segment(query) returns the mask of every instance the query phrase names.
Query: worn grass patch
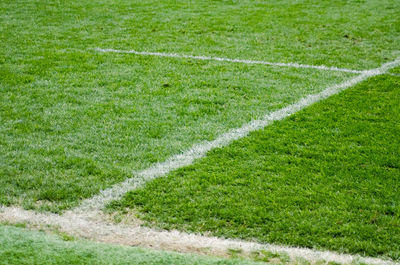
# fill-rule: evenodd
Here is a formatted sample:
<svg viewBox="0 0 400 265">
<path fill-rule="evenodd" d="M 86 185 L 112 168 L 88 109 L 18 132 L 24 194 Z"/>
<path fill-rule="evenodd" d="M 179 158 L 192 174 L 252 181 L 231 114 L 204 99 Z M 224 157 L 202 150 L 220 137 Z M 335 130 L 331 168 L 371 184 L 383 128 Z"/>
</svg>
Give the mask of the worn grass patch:
<svg viewBox="0 0 400 265">
<path fill-rule="evenodd" d="M 351 89 L 308 108 L 230 145 L 210 152 L 207 157 L 190 166 L 176 171 L 165 177 L 147 183 L 143 188 L 130 192 L 123 201 L 113 203 L 113 207 L 133 207 L 142 212 L 140 216 L 150 224 L 168 229 L 175 228 L 192 232 L 211 232 L 215 235 L 233 238 L 254 239 L 261 242 L 272 242 L 282 244 L 334 250 L 371 256 L 383 256 L 400 259 L 400 148 L 400 88 L 400 78 L 386 75 L 373 78 Z"/>
<path fill-rule="evenodd" d="M 194 255 L 182 254 L 171 252 L 149 250 L 141 248 L 110 245 L 80 240 L 73 240 L 69 237 L 64 235 L 53 235 L 35 231 L 30 231 L 26 229 L 9 226 L 0 225 L 0 259 L 2 264 L 97 264 L 190 264 L 232 264 L 230 265 L 261 264 L 254 262 L 248 261 L 241 259 L 223 259 Z"/>
</svg>

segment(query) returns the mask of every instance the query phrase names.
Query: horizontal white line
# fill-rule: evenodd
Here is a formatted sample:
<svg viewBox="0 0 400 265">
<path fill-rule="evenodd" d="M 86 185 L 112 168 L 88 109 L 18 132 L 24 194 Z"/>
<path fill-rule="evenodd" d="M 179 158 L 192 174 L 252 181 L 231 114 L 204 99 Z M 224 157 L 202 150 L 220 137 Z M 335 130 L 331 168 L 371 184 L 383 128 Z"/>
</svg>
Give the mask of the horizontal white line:
<svg viewBox="0 0 400 265">
<path fill-rule="evenodd" d="M 265 61 L 250 60 L 240 59 L 235 59 L 215 57 L 209 56 L 197 56 L 180 54 L 172 53 L 152 52 L 129 50 L 103 49 L 99 48 L 95 48 L 96 51 L 106 53 L 120 53 L 141 55 L 150 56 L 169 57 L 176 58 L 180 58 L 200 60 L 208 60 L 228 62 L 250 64 L 260 64 L 264 65 L 284 67 L 301 68 L 305 68 L 322 70 L 331 71 L 337 71 L 353 73 L 362 73 L 366 70 L 357 70 L 342 68 L 334 67 L 330 67 L 322 65 L 312 65 L 293 63 L 277 63 Z"/>
<path fill-rule="evenodd" d="M 393 265 L 400 264 L 390 260 L 384 260 L 379 258 L 363 257 L 356 255 L 342 254 L 329 251 L 320 251 L 304 248 L 290 247 L 271 244 L 262 244 L 251 242 L 213 237 L 209 237 L 196 234 L 190 234 L 174 230 L 170 231 L 153 230 L 149 228 L 137 226 L 130 226 L 105 222 L 103 217 L 98 215 L 91 219 L 81 215 L 72 212 L 68 212 L 62 216 L 54 214 L 37 213 L 14 207 L 0 207 L 0 221 L 16 224 L 19 223 L 27 223 L 40 229 L 55 226 L 61 231 L 71 235 L 80 237 L 87 238 L 101 242 L 135 246 L 149 247 L 159 249 L 174 251 L 194 253 L 198 252 L 211 255 L 226 256 L 230 249 L 239 249 L 245 254 L 251 254 L 252 251 L 264 250 L 276 253 L 285 253 L 294 261 L 298 258 L 302 258 L 307 260 L 312 263 L 317 263 L 318 261 L 333 262 L 344 264 L 361 263 L 380 265 Z"/>
<path fill-rule="evenodd" d="M 393 62 L 387 63 L 376 69 L 366 71 L 356 77 L 342 83 L 327 88 L 319 93 L 313 94 L 301 99 L 297 102 L 283 108 L 267 114 L 261 119 L 252 121 L 239 128 L 233 129 L 221 135 L 212 141 L 208 141 L 195 145 L 184 153 L 173 156 L 164 162 L 154 164 L 153 166 L 138 173 L 137 176 L 126 180 L 100 192 L 101 193 L 89 199 L 84 200 L 79 208 L 74 209 L 78 212 L 86 212 L 92 210 L 96 210 L 100 209 L 113 200 L 118 200 L 125 194 L 146 182 L 155 178 L 161 177 L 176 169 L 190 165 L 197 159 L 204 157 L 209 150 L 220 147 L 225 146 L 236 140 L 247 136 L 250 132 L 258 130 L 263 128 L 275 121 L 281 120 L 297 112 L 314 103 L 327 98 L 339 92 L 367 79 L 367 78 L 385 73 L 387 70 L 400 64 L 400 57 Z"/>
</svg>

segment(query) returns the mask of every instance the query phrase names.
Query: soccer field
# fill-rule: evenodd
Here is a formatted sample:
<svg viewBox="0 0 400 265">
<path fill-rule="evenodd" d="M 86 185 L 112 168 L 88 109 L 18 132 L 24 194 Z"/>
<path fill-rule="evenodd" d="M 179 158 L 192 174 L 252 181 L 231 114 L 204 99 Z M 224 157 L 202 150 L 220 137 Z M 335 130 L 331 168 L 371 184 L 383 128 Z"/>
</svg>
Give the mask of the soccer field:
<svg viewBox="0 0 400 265">
<path fill-rule="evenodd" d="M 0 188 L 0 220 L 6 225 L 21 223 L 31 229 L 50 226 L 49 233 L 60 230 L 68 235 L 110 243 L 136 245 L 165 250 L 247 258 L 278 263 L 327 262 L 395 263 L 400 261 L 400 45 L 400 2 L 392 0 L 336 1 L 85 1 L 4 1 L 0 3 Z M 6 238 L 11 228 L 5 226 L 1 233 Z M 13 250 L 23 252 L 23 246 L 16 244 Z M 175 229 L 180 236 L 171 236 L 168 231 Z M 199 261 L 193 263 L 220 262 L 224 260 Z M 118 258 L 110 263 L 122 263 Z"/>
</svg>

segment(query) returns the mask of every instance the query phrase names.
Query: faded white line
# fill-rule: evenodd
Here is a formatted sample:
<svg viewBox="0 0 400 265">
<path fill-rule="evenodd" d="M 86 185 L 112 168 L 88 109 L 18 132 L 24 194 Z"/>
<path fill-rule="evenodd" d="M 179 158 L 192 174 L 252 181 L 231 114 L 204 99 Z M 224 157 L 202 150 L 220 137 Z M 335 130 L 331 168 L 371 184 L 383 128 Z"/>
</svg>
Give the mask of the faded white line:
<svg viewBox="0 0 400 265">
<path fill-rule="evenodd" d="M 391 76 L 400 77 L 400 73 L 386 73 Z"/>
<path fill-rule="evenodd" d="M 62 216 L 54 214 L 37 213 L 33 211 L 29 211 L 14 207 L 0 207 L 0 221 L 12 223 L 27 223 L 40 228 L 48 229 L 48 226 L 54 226 L 61 231 L 72 235 L 91 239 L 95 241 L 133 246 L 151 247 L 157 249 L 193 253 L 202 253 L 210 255 L 222 256 L 226 256 L 230 249 L 236 249 L 240 250 L 246 254 L 250 254 L 252 251 L 263 250 L 270 251 L 276 253 L 286 253 L 293 262 L 299 258 L 305 259 L 312 263 L 317 263 L 321 261 L 345 264 L 359 263 L 381 265 L 391 265 L 400 264 L 390 260 L 386 260 L 378 258 L 364 257 L 357 255 L 341 254 L 336 252 L 326 251 L 319 251 L 310 249 L 258 243 L 204 236 L 197 234 L 190 234 L 177 231 L 163 231 L 137 226 L 130 226 L 118 224 L 107 223 L 98 219 L 91 220 L 91 218 L 70 212 L 68 212 Z M 98 214 L 95 218 L 99 218 Z"/>
<path fill-rule="evenodd" d="M 329 71 L 336 71 L 354 73 L 361 73 L 366 72 L 363 70 L 356 70 L 344 68 L 332 67 L 321 65 L 311 65 L 295 63 L 280 63 L 264 61 L 253 60 L 239 59 L 234 59 L 217 57 L 209 56 L 199 56 L 180 54 L 173 53 L 151 52 L 144 51 L 126 50 L 109 49 L 95 48 L 96 51 L 106 53 L 120 53 L 150 56 L 166 57 L 177 58 L 191 59 L 198 60 L 208 60 L 217 61 L 238 63 L 249 64 L 260 64 L 264 65 L 284 67 L 301 68 L 315 69 Z"/>
<path fill-rule="evenodd" d="M 400 57 L 394 61 L 387 63 L 376 69 L 366 71 L 356 77 L 342 83 L 327 88 L 319 93 L 313 94 L 301 99 L 297 102 L 286 107 L 267 114 L 261 119 L 252 121 L 239 128 L 233 129 L 221 135 L 213 141 L 208 141 L 195 145 L 184 153 L 173 156 L 164 162 L 158 163 L 140 172 L 136 176 L 102 191 L 97 195 L 89 199 L 84 200 L 79 208 L 74 209 L 78 212 L 84 212 L 101 209 L 109 202 L 120 199 L 123 195 L 148 181 L 165 175 L 174 170 L 190 165 L 197 159 L 204 157 L 207 152 L 215 148 L 226 146 L 233 141 L 247 136 L 250 132 L 258 130 L 263 128 L 275 121 L 281 120 L 293 114 L 314 103 L 327 98 L 361 82 L 372 76 L 383 74 L 388 70 L 400 64 Z"/>
</svg>

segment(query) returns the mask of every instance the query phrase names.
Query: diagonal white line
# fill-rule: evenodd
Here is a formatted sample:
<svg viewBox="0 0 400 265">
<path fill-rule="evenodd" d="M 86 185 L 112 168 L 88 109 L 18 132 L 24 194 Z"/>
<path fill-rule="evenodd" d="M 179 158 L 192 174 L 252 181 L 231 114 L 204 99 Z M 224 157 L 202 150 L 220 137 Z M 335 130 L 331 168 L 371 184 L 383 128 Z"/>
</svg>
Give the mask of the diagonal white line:
<svg viewBox="0 0 400 265">
<path fill-rule="evenodd" d="M 337 71 L 353 73 L 362 73 L 366 70 L 357 70 L 342 68 L 325 66 L 323 65 L 311 65 L 295 63 L 279 63 L 264 61 L 253 60 L 237 59 L 223 58 L 219 57 L 205 56 L 198 56 L 179 54 L 173 53 L 151 52 L 142 51 L 128 50 L 106 49 L 96 48 L 95 50 L 99 52 L 108 53 L 120 53 L 150 56 L 166 57 L 191 59 L 200 60 L 207 60 L 228 62 L 248 64 L 260 64 L 264 65 L 284 67 L 301 68 L 315 69 L 329 71 Z"/>
<path fill-rule="evenodd" d="M 327 98 L 357 84 L 369 78 L 377 75 L 384 74 L 387 70 L 400 65 L 400 57 L 394 61 L 387 63 L 376 69 L 366 71 L 356 77 L 342 83 L 329 87 L 318 93 L 306 96 L 295 103 L 283 108 L 267 114 L 261 119 L 252 121 L 239 128 L 233 129 L 221 135 L 212 141 L 207 141 L 195 145 L 184 153 L 173 156 L 164 162 L 158 163 L 138 173 L 136 177 L 130 178 L 109 188 L 102 191 L 97 195 L 89 199 L 84 200 L 79 207 L 74 210 L 78 212 L 84 212 L 101 209 L 109 202 L 120 199 L 123 195 L 148 181 L 165 175 L 174 170 L 190 165 L 197 159 L 204 157 L 208 151 L 216 148 L 225 146 L 236 140 L 247 136 L 250 132 L 258 130 L 263 128 L 275 121 L 281 120 L 297 112 L 314 103 Z"/>
</svg>

